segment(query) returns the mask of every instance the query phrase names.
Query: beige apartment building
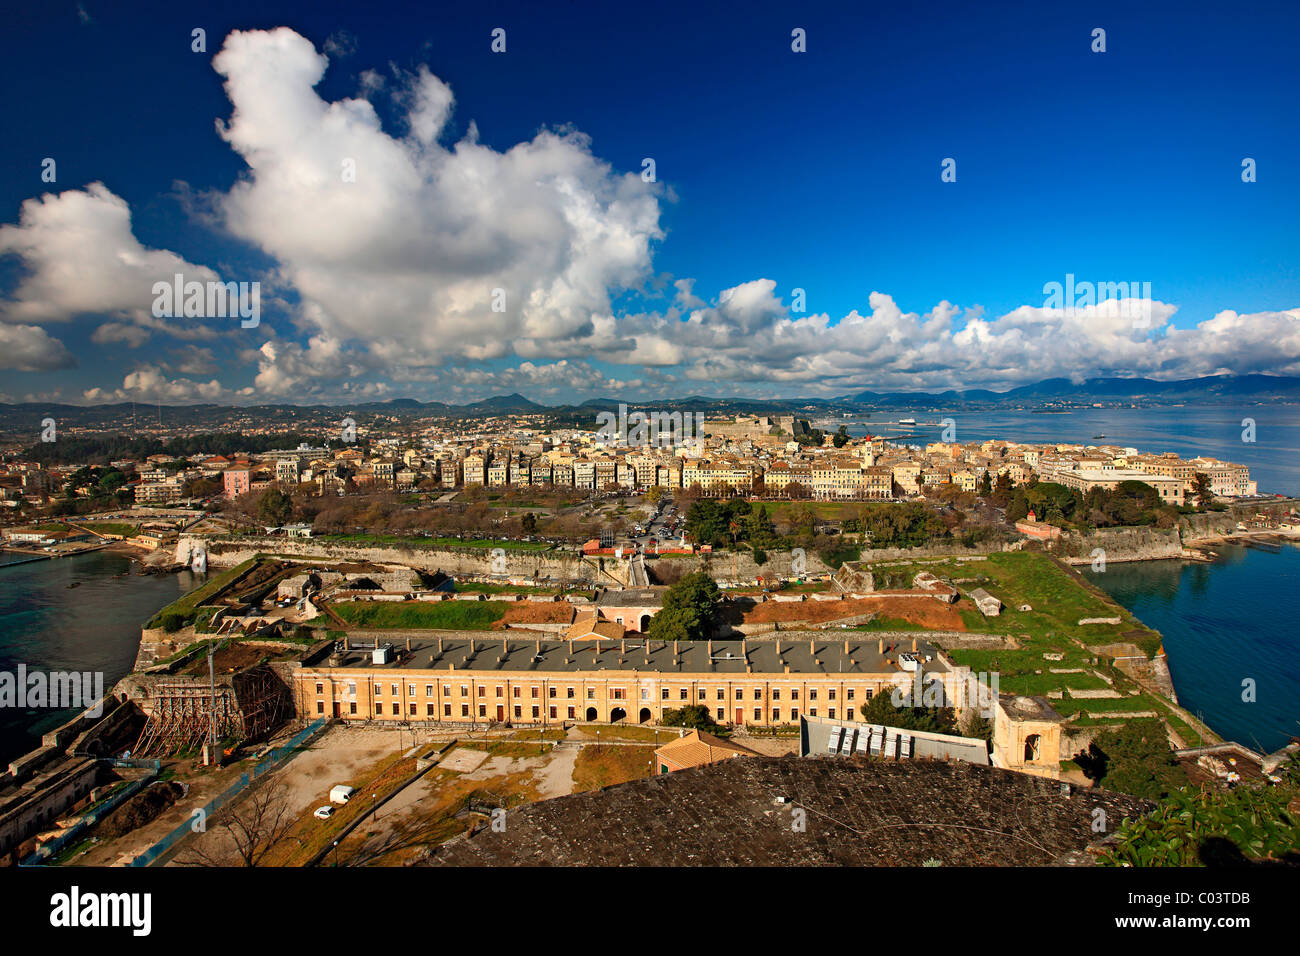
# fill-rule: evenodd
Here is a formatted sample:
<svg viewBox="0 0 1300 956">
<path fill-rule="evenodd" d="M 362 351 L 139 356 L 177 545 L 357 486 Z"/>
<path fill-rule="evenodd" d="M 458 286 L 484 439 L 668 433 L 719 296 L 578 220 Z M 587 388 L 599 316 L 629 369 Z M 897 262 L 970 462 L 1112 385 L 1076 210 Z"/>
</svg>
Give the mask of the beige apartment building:
<svg viewBox="0 0 1300 956">
<path fill-rule="evenodd" d="M 852 720 L 872 695 L 920 687 L 927 698 L 961 709 L 972 699 L 969 669 L 953 667 L 936 648 L 917 639 L 754 641 L 661 642 L 467 639 L 457 638 L 415 638 L 399 647 L 352 647 L 316 665 L 295 665 L 292 682 L 296 708 L 301 718 L 330 717 L 346 720 L 475 725 L 488 722 L 538 724 L 568 721 L 658 723 L 666 710 L 692 705 L 706 706 L 716 721 L 733 726 L 777 726 L 796 723 L 802 715 Z"/>
</svg>

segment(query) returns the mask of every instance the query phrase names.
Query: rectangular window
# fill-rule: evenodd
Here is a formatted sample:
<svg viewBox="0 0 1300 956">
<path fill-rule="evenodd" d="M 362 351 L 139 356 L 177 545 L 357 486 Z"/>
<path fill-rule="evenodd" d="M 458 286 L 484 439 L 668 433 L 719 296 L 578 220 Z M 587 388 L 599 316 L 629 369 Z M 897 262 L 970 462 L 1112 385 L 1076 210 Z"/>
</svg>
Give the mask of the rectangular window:
<svg viewBox="0 0 1300 956">
<path fill-rule="evenodd" d="M 817 689 L 811 689 L 809 693 L 809 700 L 817 700 Z"/>
<path fill-rule="evenodd" d="M 462 717 L 468 717 L 470 714 L 470 709 L 468 704 L 462 704 L 461 707 L 462 708 L 461 713 Z"/>
<path fill-rule="evenodd" d="M 452 713 L 452 709 L 450 704 L 444 704 L 444 716 L 450 717 Z"/>
<path fill-rule="evenodd" d="M 736 700 L 743 700 L 743 690 L 740 688 L 736 688 L 735 692 L 735 696 Z"/>
<path fill-rule="evenodd" d="M 724 708 L 717 708 L 716 712 L 718 721 L 722 721 L 725 717 Z"/>
<path fill-rule="evenodd" d="M 354 715 L 357 714 L 357 704 L 355 700 L 352 700 L 349 705 L 349 712 Z"/>
<path fill-rule="evenodd" d="M 761 708 L 754 708 L 754 721 L 761 721 L 761 717 L 762 713 Z"/>
<path fill-rule="evenodd" d="M 399 685 L 396 683 L 392 683 L 391 688 L 392 696 L 398 697 L 400 693 L 399 690 Z"/>
<path fill-rule="evenodd" d="M 465 697 L 469 696 L 469 690 L 467 685 L 460 685 L 460 696 Z"/>
<path fill-rule="evenodd" d="M 587 688 L 586 698 L 590 700 L 594 700 L 595 696 L 595 688 Z"/>
<path fill-rule="evenodd" d="M 443 685 L 442 692 L 444 696 L 451 696 L 451 685 Z"/>
<path fill-rule="evenodd" d="M 548 689 L 548 698 L 553 699 L 557 698 L 557 688 L 554 686 L 550 686 Z"/>
<path fill-rule="evenodd" d="M 722 688 L 718 688 L 716 696 L 718 701 L 725 700 L 725 690 Z"/>
<path fill-rule="evenodd" d="M 477 696 L 480 698 L 484 698 L 486 695 L 486 685 L 479 685 L 477 688 Z"/>
<path fill-rule="evenodd" d="M 407 694 L 412 697 L 416 695 L 416 684 L 407 684 Z"/>
<path fill-rule="evenodd" d="M 846 719 L 850 721 L 854 719 L 855 715 L 855 708 L 849 707 L 846 711 Z"/>
<path fill-rule="evenodd" d="M 486 705 L 480 704 L 478 708 L 478 717 L 487 717 L 487 709 Z"/>
<path fill-rule="evenodd" d="M 661 700 L 669 700 L 669 689 L 665 687 L 661 691 Z"/>
<path fill-rule="evenodd" d="M 408 706 L 408 714 L 411 716 L 417 716 L 417 706 L 415 702 L 410 702 Z"/>
<path fill-rule="evenodd" d="M 834 719 L 836 715 L 836 709 L 833 707 L 829 709 L 828 715 L 830 719 Z"/>
<path fill-rule="evenodd" d="M 855 689 L 849 688 L 846 693 L 847 693 L 847 700 L 855 700 Z"/>
<path fill-rule="evenodd" d="M 566 687 L 566 699 L 574 699 L 575 695 L 575 687 Z"/>
<path fill-rule="evenodd" d="M 570 705 L 567 709 L 567 714 L 569 719 L 574 719 L 576 716 L 576 708 Z"/>
<path fill-rule="evenodd" d="M 324 713 L 324 701 L 319 699 L 316 703 L 316 711 L 319 715 Z"/>
<path fill-rule="evenodd" d="M 533 719 L 537 719 L 540 715 L 540 710 L 538 706 L 533 706 L 531 709 L 531 715 Z"/>
<path fill-rule="evenodd" d="M 761 689 L 756 688 L 753 693 L 753 697 L 755 700 L 759 700 L 762 698 L 762 694 Z"/>
<path fill-rule="evenodd" d="M 432 697 L 434 694 L 434 686 L 431 684 L 427 684 L 425 687 L 425 697 Z"/>
<path fill-rule="evenodd" d="M 780 689 L 773 689 L 771 696 L 773 701 L 780 700 Z"/>
<path fill-rule="evenodd" d="M 323 682 L 316 682 L 316 691 L 317 695 L 323 694 Z"/>
<path fill-rule="evenodd" d="M 829 700 L 836 700 L 836 689 L 830 689 L 828 693 Z"/>
<path fill-rule="evenodd" d="M 537 699 L 539 696 L 539 688 L 535 686 L 530 688 L 530 695 L 532 699 Z"/>
<path fill-rule="evenodd" d="M 515 705 L 513 709 L 514 717 L 517 718 L 521 718 L 522 713 L 522 709 L 520 705 Z"/>
<path fill-rule="evenodd" d="M 557 715 L 557 708 L 554 706 L 549 706 L 549 716 L 551 720 L 556 719 Z"/>
<path fill-rule="evenodd" d="M 383 706 L 382 702 L 375 702 L 375 711 L 376 715 L 382 715 L 383 711 Z"/>
<path fill-rule="evenodd" d="M 791 713 L 791 720 L 797 720 L 799 716 L 799 712 L 798 708 L 792 708 Z"/>
<path fill-rule="evenodd" d="M 426 704 L 426 716 L 431 717 L 435 716 L 435 706 L 431 701 Z"/>
<path fill-rule="evenodd" d="M 791 700 L 799 700 L 799 689 L 792 689 L 791 694 Z"/>
<path fill-rule="evenodd" d="M 521 698 L 521 689 L 518 685 L 512 688 L 512 696 L 516 699 Z"/>
</svg>

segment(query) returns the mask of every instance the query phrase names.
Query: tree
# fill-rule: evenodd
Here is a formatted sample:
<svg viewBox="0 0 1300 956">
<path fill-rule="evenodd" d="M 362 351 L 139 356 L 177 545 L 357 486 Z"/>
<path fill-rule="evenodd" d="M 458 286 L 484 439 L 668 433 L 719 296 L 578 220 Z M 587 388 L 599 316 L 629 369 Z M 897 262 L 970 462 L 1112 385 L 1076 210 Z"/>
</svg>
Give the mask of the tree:
<svg viewBox="0 0 1300 956">
<path fill-rule="evenodd" d="M 663 608 L 652 617 L 647 635 L 650 639 L 667 641 L 705 639 L 711 634 L 716 622 L 716 607 L 719 596 L 717 585 L 707 573 L 701 571 L 687 575 L 664 591 Z"/>
<path fill-rule="evenodd" d="M 256 512 L 259 519 L 269 524 L 282 525 L 287 522 L 291 515 L 293 506 L 292 499 L 277 488 L 271 487 L 266 489 L 257 501 Z"/>
<path fill-rule="evenodd" d="M 537 528 L 537 516 L 532 512 L 527 512 L 520 518 L 521 530 L 526 534 L 533 534 Z"/>
<path fill-rule="evenodd" d="M 1007 507 L 1016 484 L 1009 473 L 1000 473 L 996 478 L 993 484 L 991 499 L 998 507 Z"/>
<path fill-rule="evenodd" d="M 835 448 L 841 448 L 850 440 L 845 425 L 840 425 L 838 429 L 832 437 L 832 443 Z"/>
<path fill-rule="evenodd" d="M 863 722 L 905 729 L 950 734 L 956 730 L 954 713 L 951 708 L 910 706 L 909 699 L 905 698 L 902 706 L 895 706 L 890 693 L 882 692 L 874 695 L 862 706 L 858 720 Z"/>
<path fill-rule="evenodd" d="M 990 472 L 986 470 L 981 476 L 978 486 L 978 494 L 982 497 L 990 497 L 992 493 L 992 481 Z"/>
<path fill-rule="evenodd" d="M 716 733 L 720 729 L 706 705 L 690 704 L 678 709 L 666 709 L 663 713 L 660 723 L 664 726 L 682 727 Z"/>
<path fill-rule="evenodd" d="M 216 828 L 205 837 L 201 837 L 192 848 L 186 863 L 199 866 L 228 867 L 233 866 L 256 867 L 262 864 L 268 852 L 283 839 L 296 822 L 296 816 L 290 811 L 285 788 L 281 785 L 257 788 L 235 807 L 222 815 Z"/>
<path fill-rule="evenodd" d="M 1203 510 L 1209 508 L 1215 497 L 1213 493 L 1209 476 L 1203 472 L 1196 472 L 1193 479 L 1193 496 L 1198 506 Z"/>
</svg>

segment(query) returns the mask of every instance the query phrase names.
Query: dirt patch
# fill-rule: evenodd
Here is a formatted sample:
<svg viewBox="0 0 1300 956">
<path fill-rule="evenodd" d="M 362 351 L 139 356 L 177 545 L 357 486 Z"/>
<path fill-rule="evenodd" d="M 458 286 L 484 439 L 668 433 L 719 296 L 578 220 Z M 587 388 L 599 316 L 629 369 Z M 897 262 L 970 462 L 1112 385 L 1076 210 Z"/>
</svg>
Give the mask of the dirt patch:
<svg viewBox="0 0 1300 956">
<path fill-rule="evenodd" d="M 926 597 L 872 597 L 832 601 L 777 602 L 769 601 L 757 605 L 744 613 L 743 622 L 747 624 L 770 623 L 825 623 L 844 618 L 876 613 L 883 617 L 904 620 L 914 625 L 931 629 L 963 631 L 967 628 L 960 612 L 955 606 L 944 604 L 935 599 Z"/>
<path fill-rule="evenodd" d="M 133 831 L 157 818 L 183 796 L 184 788 L 174 781 L 156 783 L 137 794 L 116 809 L 97 827 L 95 835 L 102 840 L 116 839 Z"/>
<path fill-rule="evenodd" d="M 457 747 L 437 764 L 440 769 L 466 773 L 474 771 L 490 756 L 484 751 L 461 747 Z"/>
<path fill-rule="evenodd" d="M 510 604 L 503 617 L 492 626 L 496 629 L 506 628 L 513 624 L 567 624 L 572 623 L 575 615 L 574 607 L 566 601 L 562 602 L 541 602 L 521 601 Z"/>
<path fill-rule="evenodd" d="M 573 788 L 575 792 L 602 788 L 650 776 L 653 755 L 656 748 L 652 746 L 607 746 L 593 745 L 583 747 L 576 759 L 573 775 Z"/>
</svg>

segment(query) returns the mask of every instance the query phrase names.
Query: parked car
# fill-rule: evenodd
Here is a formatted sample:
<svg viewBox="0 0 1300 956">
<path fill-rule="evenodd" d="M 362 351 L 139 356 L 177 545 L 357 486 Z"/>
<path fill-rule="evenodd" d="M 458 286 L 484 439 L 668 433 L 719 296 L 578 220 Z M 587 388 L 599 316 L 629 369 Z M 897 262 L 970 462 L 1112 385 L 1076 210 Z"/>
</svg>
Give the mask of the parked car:
<svg viewBox="0 0 1300 956">
<path fill-rule="evenodd" d="M 314 811 L 314 817 L 320 820 L 325 820 L 329 818 L 333 815 L 335 808 L 331 805 L 325 805 L 318 808 Z"/>
</svg>

